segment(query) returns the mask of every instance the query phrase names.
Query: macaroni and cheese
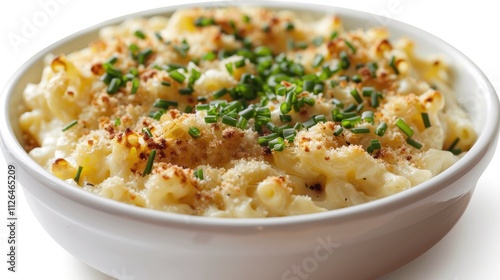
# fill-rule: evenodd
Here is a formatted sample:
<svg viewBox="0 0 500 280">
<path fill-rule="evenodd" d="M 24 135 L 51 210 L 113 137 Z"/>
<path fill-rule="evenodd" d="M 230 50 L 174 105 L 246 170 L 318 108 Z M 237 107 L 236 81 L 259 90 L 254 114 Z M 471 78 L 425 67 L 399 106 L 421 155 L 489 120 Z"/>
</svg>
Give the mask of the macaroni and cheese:
<svg viewBox="0 0 500 280">
<path fill-rule="evenodd" d="M 459 106 L 449 85 L 448 67 L 442 58 L 421 59 L 414 54 L 412 40 L 403 38 L 393 41 L 385 28 L 345 30 L 339 17 L 329 15 L 313 20 L 306 20 L 289 11 L 274 11 L 258 8 L 180 9 L 170 17 L 135 18 L 101 30 L 99 38 L 83 49 L 67 54 L 56 54 L 49 56 L 39 84 L 29 84 L 23 93 L 27 111 L 19 119 L 26 138 L 26 148 L 34 159 L 56 176 L 72 185 L 105 197 L 142 207 L 192 215 L 223 217 L 267 217 L 306 214 L 351 206 L 395 194 L 426 181 L 455 163 L 474 143 L 476 135 L 468 117 Z"/>
</svg>

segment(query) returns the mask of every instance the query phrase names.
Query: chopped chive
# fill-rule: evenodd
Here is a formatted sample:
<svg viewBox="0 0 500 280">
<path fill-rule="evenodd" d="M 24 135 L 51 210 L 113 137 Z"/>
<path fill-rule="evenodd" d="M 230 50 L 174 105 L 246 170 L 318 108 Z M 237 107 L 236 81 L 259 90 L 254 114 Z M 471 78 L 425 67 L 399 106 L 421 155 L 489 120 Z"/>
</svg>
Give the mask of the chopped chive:
<svg viewBox="0 0 500 280">
<path fill-rule="evenodd" d="M 184 88 L 178 89 L 179 94 L 184 95 L 190 95 L 194 92 L 193 88 L 189 87 Z"/>
<path fill-rule="evenodd" d="M 250 23 L 251 19 L 248 15 L 243 15 L 243 21 L 246 23 Z"/>
<path fill-rule="evenodd" d="M 356 49 L 352 44 L 352 43 L 347 40 L 344 40 L 345 43 L 349 48 L 352 52 L 354 54 L 356 53 Z"/>
<path fill-rule="evenodd" d="M 318 78 L 315 74 L 311 73 L 312 74 L 307 74 L 303 76 L 302 75 L 302 80 L 307 81 L 313 81 L 313 82 L 317 81 L 317 77 Z"/>
<path fill-rule="evenodd" d="M 364 103 L 363 102 L 363 101 L 358 92 L 357 89 L 354 88 L 350 93 L 354 99 L 355 99 L 358 104 Z"/>
<path fill-rule="evenodd" d="M 278 133 L 278 128 L 274 123 L 270 122 L 269 122 L 266 124 L 266 128 L 270 131 L 274 133 Z"/>
<path fill-rule="evenodd" d="M 337 31 L 333 31 L 330 35 L 330 40 L 336 39 L 335 38 L 338 36 L 338 32 Z"/>
<path fill-rule="evenodd" d="M 137 38 L 141 39 L 145 39 L 146 37 L 146 36 L 143 31 L 139 30 L 137 30 L 137 32 L 136 30 L 134 34 Z"/>
<path fill-rule="evenodd" d="M 184 110 L 184 113 L 192 113 L 193 111 L 193 107 L 189 105 L 187 105 Z"/>
<path fill-rule="evenodd" d="M 185 69 L 187 68 L 183 65 L 174 63 L 170 63 L 166 65 L 167 67 L 166 71 L 167 70 L 168 71 L 180 69 Z"/>
<path fill-rule="evenodd" d="M 423 112 L 421 114 L 422 118 L 425 128 L 427 128 L 431 127 L 431 125 L 429 117 L 427 113 Z"/>
<path fill-rule="evenodd" d="M 118 57 L 114 55 L 110 57 L 105 63 L 112 64 L 116 63 L 118 61 Z"/>
<path fill-rule="evenodd" d="M 148 127 L 144 127 L 142 130 L 142 132 L 150 138 L 154 137 L 153 136 L 152 132 L 151 131 Z"/>
<path fill-rule="evenodd" d="M 313 62 L 312 67 L 315 68 L 319 67 L 323 62 L 324 60 L 324 56 L 320 54 L 316 54 L 313 60 Z"/>
<path fill-rule="evenodd" d="M 317 47 L 321 46 L 323 44 L 324 38 L 321 36 L 317 36 L 319 37 L 315 37 L 312 41 L 313 44 Z"/>
<path fill-rule="evenodd" d="M 364 111 L 361 116 L 362 120 L 366 122 L 371 123 L 373 124 L 374 120 L 374 112 L 372 111 Z"/>
<path fill-rule="evenodd" d="M 357 70 L 364 67 L 366 65 L 363 63 L 358 63 L 355 65 L 355 69 Z"/>
<path fill-rule="evenodd" d="M 326 122 L 327 121 L 324 115 L 317 115 L 313 117 L 313 118 L 316 123 L 322 122 Z"/>
<path fill-rule="evenodd" d="M 381 137 L 384 135 L 388 127 L 386 123 L 385 122 L 381 122 L 378 126 L 375 131 L 375 134 Z"/>
<path fill-rule="evenodd" d="M 168 109 L 170 106 L 175 107 L 179 106 L 177 101 L 165 100 L 161 99 L 157 99 L 153 104 L 154 107 L 163 109 L 168 110 Z"/>
<path fill-rule="evenodd" d="M 355 126 L 355 125 L 361 121 L 361 117 L 359 116 L 353 116 L 355 117 L 351 117 L 342 119 L 341 124 L 343 127 L 347 128 L 351 128 Z"/>
<path fill-rule="evenodd" d="M 334 99 L 333 97 L 332 102 L 337 108 L 341 108 L 342 109 L 344 108 L 344 104 L 339 100 L 335 98 Z"/>
<path fill-rule="evenodd" d="M 196 81 L 201 77 L 201 71 L 200 73 L 197 69 L 193 68 L 191 71 L 191 74 L 189 78 L 188 84 L 189 86 L 193 86 Z"/>
<path fill-rule="evenodd" d="M 186 57 L 188 52 L 190 48 L 190 47 L 186 40 L 184 39 L 180 45 L 176 45 L 173 47 L 176 52 L 182 57 Z"/>
<path fill-rule="evenodd" d="M 198 111 L 202 111 L 209 110 L 210 106 L 209 104 L 200 104 L 196 105 L 196 110 Z"/>
<path fill-rule="evenodd" d="M 161 85 L 168 87 L 172 86 L 171 85 L 171 83 L 167 81 L 163 81 L 162 80 Z"/>
<path fill-rule="evenodd" d="M 352 81 L 356 83 L 361 83 L 362 81 L 362 77 L 359 75 L 357 74 L 352 76 Z"/>
<path fill-rule="evenodd" d="M 322 67 L 322 71 L 318 77 L 318 78 L 320 81 L 324 81 L 330 78 L 334 74 L 338 71 L 338 68 L 331 68 L 329 65 L 325 64 Z"/>
<path fill-rule="evenodd" d="M 291 22 L 287 22 L 285 25 L 285 29 L 286 31 L 290 31 L 294 29 L 295 27 L 293 23 Z"/>
<path fill-rule="evenodd" d="M 316 84 L 315 85 L 313 91 L 314 94 L 318 94 L 323 92 L 324 90 L 324 84 L 322 83 L 318 83 Z"/>
<path fill-rule="evenodd" d="M 371 146 L 373 150 L 377 150 L 381 149 L 381 144 L 378 139 L 372 139 L 370 142 L 370 146 Z"/>
<path fill-rule="evenodd" d="M 292 107 L 289 103 L 285 102 L 282 102 L 280 106 L 280 110 L 282 114 L 286 114 L 291 111 Z"/>
<path fill-rule="evenodd" d="M 213 108 L 217 108 L 226 106 L 227 105 L 227 101 L 225 100 L 214 100 L 210 102 L 210 105 L 213 105 Z"/>
<path fill-rule="evenodd" d="M 297 49 L 301 49 L 302 50 L 307 48 L 308 47 L 308 43 L 306 42 L 297 42 L 295 45 L 295 46 Z"/>
<path fill-rule="evenodd" d="M 414 132 L 413 130 L 403 119 L 399 118 L 398 119 L 396 122 L 396 126 L 405 134 L 409 137 L 413 136 Z"/>
<path fill-rule="evenodd" d="M 362 90 L 362 95 L 366 97 L 372 96 L 370 95 L 376 90 L 372 87 L 363 87 Z"/>
<path fill-rule="evenodd" d="M 154 161 L 156 154 L 156 149 L 154 149 L 150 152 L 147 163 L 142 175 L 143 177 L 150 174 L 152 171 L 152 169 Z"/>
<path fill-rule="evenodd" d="M 201 134 L 199 129 L 195 127 L 189 127 L 188 132 L 189 134 L 192 138 L 196 139 L 201 137 Z"/>
<path fill-rule="evenodd" d="M 313 106 L 314 106 L 316 101 L 315 100 L 314 98 L 310 97 L 305 97 L 301 99 L 305 102 L 304 103 L 312 107 Z"/>
<path fill-rule="evenodd" d="M 259 46 L 255 48 L 254 52 L 257 56 L 262 57 L 268 57 L 272 55 L 272 51 L 269 47 L 263 46 Z"/>
<path fill-rule="evenodd" d="M 133 74 L 129 73 L 128 73 L 122 76 L 122 80 L 125 82 L 132 80 L 132 79 L 136 77 Z"/>
<path fill-rule="evenodd" d="M 211 115 L 204 117 L 205 123 L 217 123 L 218 119 L 216 115 Z"/>
<path fill-rule="evenodd" d="M 351 104 L 345 108 L 344 113 L 347 113 L 355 111 L 357 107 L 355 104 Z"/>
<path fill-rule="evenodd" d="M 307 129 L 308 129 L 316 124 L 316 120 L 315 122 L 314 118 L 312 118 L 302 123 L 303 126 Z"/>
<path fill-rule="evenodd" d="M 271 118 L 270 117 L 262 116 L 257 115 L 255 118 L 255 123 L 260 125 L 261 126 L 266 124 L 271 121 Z"/>
<path fill-rule="evenodd" d="M 229 73 L 230 74 L 232 75 L 233 73 L 233 63 L 230 62 L 230 63 L 225 64 L 225 66 L 227 70 Z"/>
<path fill-rule="evenodd" d="M 390 61 L 389 65 L 394 71 L 397 75 L 399 75 L 399 71 L 396 64 L 396 60 L 395 56 L 392 56 Z"/>
<path fill-rule="evenodd" d="M 291 104 L 295 104 L 297 100 L 295 91 L 289 91 L 286 96 L 286 103 Z"/>
<path fill-rule="evenodd" d="M 460 140 L 460 139 L 458 136 L 457 139 L 456 137 L 450 146 L 447 150 L 449 151 L 453 151 L 454 150 L 456 145 L 457 145 Z"/>
<path fill-rule="evenodd" d="M 416 141 L 411 138 L 408 137 L 406 140 L 407 143 L 412 146 L 418 149 L 421 149 L 423 145 L 420 143 Z"/>
<path fill-rule="evenodd" d="M 202 56 L 202 60 L 211 61 L 216 59 L 217 57 L 217 55 L 213 52 L 210 52 L 206 53 L 206 54 Z"/>
<path fill-rule="evenodd" d="M 110 73 L 106 73 L 100 77 L 100 79 L 103 83 L 104 81 L 104 84 L 109 85 L 109 82 L 110 84 L 112 77 L 113 79 L 113 75 L 109 74 Z"/>
<path fill-rule="evenodd" d="M 62 130 L 63 132 L 66 131 L 77 124 L 78 122 L 77 120 L 73 120 L 73 121 L 69 123 L 65 126 L 64 126 Z"/>
<path fill-rule="evenodd" d="M 371 105 L 373 108 L 377 108 L 379 105 L 379 94 L 378 96 L 377 92 L 372 92 L 371 95 Z"/>
<path fill-rule="evenodd" d="M 281 85 L 276 85 L 275 90 L 274 90 L 276 94 L 276 95 L 285 96 L 286 94 L 286 87 L 285 87 Z"/>
<path fill-rule="evenodd" d="M 222 88 L 218 90 L 212 94 L 213 96 L 213 98 L 218 99 L 222 97 L 228 93 L 228 90 L 226 88 Z"/>
<path fill-rule="evenodd" d="M 338 108 L 336 108 L 331 111 L 332 120 L 336 122 L 337 121 L 341 121 L 343 119 L 343 115 Z"/>
<path fill-rule="evenodd" d="M 135 55 L 139 52 L 140 48 L 135 44 L 133 43 L 129 45 L 129 50 L 131 53 L 133 57 Z"/>
<path fill-rule="evenodd" d="M 271 149 L 277 144 L 279 144 L 284 143 L 284 139 L 282 137 L 278 136 L 279 137 L 274 137 L 273 139 L 268 142 L 268 144 Z M 274 133 L 272 134 L 277 134 L 275 133 Z"/>
<path fill-rule="evenodd" d="M 340 127 L 336 127 L 338 128 L 335 130 L 333 135 L 335 136 L 339 136 L 343 131 L 343 127 L 342 126 L 338 126 Z"/>
<path fill-rule="evenodd" d="M 230 126 L 236 127 L 237 123 L 237 119 L 226 115 L 225 114 L 222 118 L 222 123 L 223 123 Z"/>
<path fill-rule="evenodd" d="M 356 112 L 358 112 L 358 113 L 362 111 L 364 107 L 364 103 L 360 103 L 356 108 Z"/>
<path fill-rule="evenodd" d="M 292 121 L 292 117 L 291 115 L 281 114 L 280 113 L 280 118 L 281 122 L 286 123 L 288 123 Z"/>
<path fill-rule="evenodd" d="M 216 23 L 215 20 L 212 18 L 199 17 L 194 21 L 194 25 L 198 27 L 204 27 L 217 24 Z"/>
<path fill-rule="evenodd" d="M 285 146 L 284 143 L 280 143 L 275 145 L 274 145 L 272 149 L 274 151 L 283 151 Z"/>
<path fill-rule="evenodd" d="M 234 63 L 234 64 L 236 68 L 241 68 L 245 66 L 245 58 L 242 59 L 237 61 Z"/>
<path fill-rule="evenodd" d="M 164 114 L 164 111 L 162 110 L 157 110 L 159 111 L 151 112 L 149 116 L 154 119 L 156 120 L 160 120 L 162 115 Z"/>
<path fill-rule="evenodd" d="M 370 142 L 370 146 L 367 147 L 367 152 L 370 153 L 374 152 L 375 150 L 379 150 L 381 149 L 381 145 L 379 141 L 376 139 L 372 139 Z"/>
<path fill-rule="evenodd" d="M 315 83 L 314 81 L 308 80 L 304 80 L 303 83 L 303 90 L 310 92 L 313 92 L 314 87 Z"/>
<path fill-rule="evenodd" d="M 240 117 L 237 122 L 236 127 L 240 129 L 244 129 L 243 130 L 247 128 L 248 120 L 242 117 Z"/>
<path fill-rule="evenodd" d="M 121 79 L 119 78 L 112 78 L 110 83 L 107 88 L 107 90 L 106 90 L 108 94 L 113 94 L 117 93 L 121 84 Z"/>
<path fill-rule="evenodd" d="M 254 108 L 252 107 L 247 107 L 247 108 L 239 112 L 238 114 L 242 117 L 248 120 L 256 115 L 256 112 Z"/>
<path fill-rule="evenodd" d="M 258 107 L 256 110 L 256 115 L 259 116 L 271 117 L 271 112 L 269 108 L 267 107 Z"/>
<path fill-rule="evenodd" d="M 344 81 L 348 82 L 350 81 L 350 77 L 346 75 L 343 75 L 338 77 L 338 82 L 340 82 Z"/>
<path fill-rule="evenodd" d="M 376 78 L 376 72 L 378 68 L 378 66 L 375 62 L 371 62 L 367 64 L 367 66 L 371 74 L 372 78 Z"/>
<path fill-rule="evenodd" d="M 229 20 L 229 25 L 230 25 L 232 29 L 236 29 L 237 27 L 236 26 L 236 22 L 235 24 L 234 20 Z"/>
<path fill-rule="evenodd" d="M 120 125 L 121 123 L 121 119 L 120 118 L 116 118 L 114 124 L 115 127 Z"/>
<path fill-rule="evenodd" d="M 287 129 L 283 129 L 282 135 L 283 133 L 283 138 L 289 142 L 290 143 L 292 143 L 294 140 L 296 135 L 296 131 L 295 128 L 285 128 Z"/>
<path fill-rule="evenodd" d="M 345 70 L 349 68 L 351 64 L 350 61 L 349 57 L 345 51 L 341 51 L 339 55 L 341 68 Z"/>
<path fill-rule="evenodd" d="M 183 83 L 185 79 L 185 76 L 179 72 L 177 71 L 179 70 L 175 70 L 168 72 L 170 77 L 179 83 Z"/>
<path fill-rule="evenodd" d="M 143 65 L 145 64 L 147 59 L 153 54 L 153 50 L 151 48 L 147 48 L 139 52 L 138 57 L 138 63 Z"/>
<path fill-rule="evenodd" d="M 357 134 L 363 134 L 370 133 L 370 129 L 365 127 L 359 127 L 357 128 L 352 128 L 351 131 L 352 133 Z"/>
<path fill-rule="evenodd" d="M 195 170 L 194 173 L 194 177 L 200 180 L 203 180 L 204 178 L 203 169 L 199 168 Z"/>
<path fill-rule="evenodd" d="M 75 176 L 74 179 L 74 180 L 78 185 L 80 178 L 83 168 L 82 166 L 79 166 Z"/>
<path fill-rule="evenodd" d="M 136 94 L 138 90 L 140 82 L 141 81 L 137 78 L 133 78 L 135 79 L 132 79 L 132 83 L 131 94 Z"/>
<path fill-rule="evenodd" d="M 269 148 L 275 151 L 283 151 L 285 146 L 284 139 L 280 137 L 274 139 L 270 141 L 269 142 Z"/>
<path fill-rule="evenodd" d="M 258 141 L 257 139 L 258 144 L 263 145 L 268 145 L 269 142 L 279 137 L 277 133 L 272 133 L 267 135 L 258 137 Z"/>
<path fill-rule="evenodd" d="M 286 125 L 283 125 L 279 127 L 278 128 L 277 133 L 281 136 L 283 135 L 284 131 L 284 130 L 289 129 L 293 129 L 293 127 L 288 124 L 284 124 Z"/>
<path fill-rule="evenodd" d="M 299 122 L 297 122 L 294 126 L 293 128 L 297 131 L 300 131 L 303 127 L 303 125 Z"/>
<path fill-rule="evenodd" d="M 159 32 L 155 32 L 154 34 L 156 38 L 160 41 L 163 41 L 164 40 L 160 33 Z"/>
</svg>

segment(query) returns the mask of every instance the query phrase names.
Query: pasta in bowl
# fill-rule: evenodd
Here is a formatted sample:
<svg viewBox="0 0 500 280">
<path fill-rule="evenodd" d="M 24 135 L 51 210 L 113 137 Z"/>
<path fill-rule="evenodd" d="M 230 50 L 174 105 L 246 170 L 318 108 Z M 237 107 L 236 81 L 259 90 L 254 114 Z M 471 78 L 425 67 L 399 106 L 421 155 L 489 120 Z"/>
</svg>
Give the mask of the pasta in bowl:
<svg viewBox="0 0 500 280">
<path fill-rule="evenodd" d="M 304 20 L 291 11 L 275 11 L 259 8 L 234 8 L 179 10 L 170 17 L 136 18 L 101 30 L 99 39 L 94 41 L 85 49 L 49 58 L 40 83 L 28 85 L 23 95 L 29 110 L 21 115 L 20 124 L 27 137 L 31 156 L 55 175 L 71 184 L 106 197 L 143 207 L 185 214 L 220 217 L 259 217 L 284 216 L 320 212 L 354 205 L 391 195 L 424 182 L 449 167 L 475 142 L 476 134 L 470 120 L 458 104 L 448 81 L 448 67 L 441 58 L 421 59 L 414 55 L 413 42 L 407 38 L 392 41 L 386 28 L 346 30 L 339 16 L 328 15 L 313 21 Z"/>
<path fill-rule="evenodd" d="M 433 36 L 394 20 L 387 30 L 363 30 L 369 14 L 333 7 L 294 3 L 260 3 L 280 18 L 291 17 L 287 9 L 301 16 L 268 28 L 276 37 L 266 37 L 266 25 L 243 32 L 243 26 L 254 26 L 259 22 L 258 9 L 232 10 L 234 24 L 224 24 L 216 14 L 186 6 L 162 8 L 112 20 L 66 38 L 33 57 L 17 73 L 0 97 L 0 130 L 4 154 L 16 167 L 28 203 L 45 230 L 68 252 L 98 270 L 110 275 L 123 270 L 137 279 L 239 279 L 303 279 L 306 266 L 309 279 L 371 279 L 396 269 L 426 251 L 448 232 L 464 212 L 480 176 L 491 159 L 498 139 L 499 113 L 498 98 L 490 83 L 473 63 L 454 48 Z M 168 27 L 176 17 L 181 32 L 214 32 L 216 41 L 169 36 Z M 453 91 L 461 105 L 468 101 L 469 120 L 451 96 Z M 446 54 L 442 59 L 424 60 L 417 58 L 432 54 Z M 318 18 L 327 15 L 327 20 L 312 23 L 304 17 Z M 219 52 L 219 45 L 204 47 L 211 43 L 224 44 L 226 52 Z M 379 44 L 365 46 L 377 37 Z"/>
</svg>

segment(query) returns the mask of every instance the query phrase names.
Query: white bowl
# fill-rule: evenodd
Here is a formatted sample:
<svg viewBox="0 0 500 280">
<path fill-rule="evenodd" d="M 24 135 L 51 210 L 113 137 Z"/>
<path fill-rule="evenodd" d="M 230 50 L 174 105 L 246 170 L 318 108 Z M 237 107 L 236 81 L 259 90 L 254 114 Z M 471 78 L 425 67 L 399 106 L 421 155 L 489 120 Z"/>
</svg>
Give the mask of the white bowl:
<svg viewBox="0 0 500 280">
<path fill-rule="evenodd" d="M 357 206 L 323 213 L 279 218 L 253 219 L 223 219 L 203 217 L 193 217 L 144 209 L 103 198 L 66 184 L 38 165 L 22 148 L 18 120 L 22 100 L 21 93 L 28 82 L 39 82 L 45 54 L 49 53 L 70 52 L 85 47 L 89 41 L 97 38 L 97 30 L 105 25 L 120 23 L 123 17 L 90 28 L 60 41 L 42 51 L 25 63 L 9 82 L 0 100 L 0 130 L 4 155 L 18 166 L 18 176 L 33 212 L 47 232 L 66 250 L 89 265 L 107 274 L 114 275 L 123 272 L 138 279 L 360 279 L 374 278 L 400 267 L 426 251 L 441 239 L 456 223 L 466 208 L 479 178 L 491 159 L 497 142 L 500 116 L 498 97 L 485 76 L 470 60 L 454 48 L 434 36 L 411 26 L 392 20 L 389 29 L 393 37 L 409 36 L 415 41 L 417 54 L 444 54 L 453 69 L 453 86 L 461 103 L 468 103 L 468 110 L 480 136 L 472 149 L 452 167 L 427 182 L 395 195 Z M 368 26 L 372 16 L 366 13 L 319 5 L 251 2 L 255 5 L 313 13 L 333 12 L 340 16 L 348 29 Z M 169 7 L 135 14 L 126 17 L 164 15 L 188 6 Z M 197 6 L 213 6 L 212 2 Z"/>
</svg>

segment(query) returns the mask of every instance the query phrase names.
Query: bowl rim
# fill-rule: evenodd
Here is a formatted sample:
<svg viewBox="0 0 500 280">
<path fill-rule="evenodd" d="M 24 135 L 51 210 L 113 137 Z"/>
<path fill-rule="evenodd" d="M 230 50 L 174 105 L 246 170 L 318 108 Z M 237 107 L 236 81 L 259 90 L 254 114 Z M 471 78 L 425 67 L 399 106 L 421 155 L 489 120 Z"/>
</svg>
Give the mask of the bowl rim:
<svg viewBox="0 0 500 280">
<path fill-rule="evenodd" d="M 370 13 L 339 7 L 301 2 L 235 1 L 215 1 L 174 5 L 142 11 L 121 16 L 96 24 L 74 33 L 52 44 L 38 52 L 23 64 L 8 81 L 0 97 L 0 135 L 5 148 L 4 153 L 12 159 L 45 187 L 81 205 L 111 214 L 154 224 L 184 226 L 200 229 L 221 228 L 271 228 L 295 225 L 300 225 L 325 221 L 334 222 L 342 222 L 381 214 L 394 210 L 401 209 L 434 193 L 438 192 L 459 179 L 480 161 L 497 139 L 500 122 L 498 97 L 492 85 L 482 71 L 466 56 L 454 47 L 435 36 L 414 26 L 392 19 L 391 24 L 411 31 L 422 36 L 459 56 L 468 65 L 468 72 L 475 73 L 476 79 L 486 85 L 484 92 L 488 117 L 485 122 L 483 130 L 470 150 L 458 161 L 446 170 L 427 181 L 409 189 L 377 200 L 345 208 L 316 213 L 282 217 L 256 218 L 224 218 L 200 216 L 193 216 L 167 212 L 139 207 L 99 196 L 66 183 L 53 175 L 32 159 L 17 140 L 9 123 L 9 104 L 14 92 L 15 85 L 32 64 L 36 63 L 52 50 L 78 38 L 106 26 L 119 23 L 126 19 L 136 17 L 149 17 L 171 13 L 179 9 L 196 7 L 209 8 L 226 5 L 239 7 L 243 6 L 260 7 L 279 9 L 303 10 L 307 12 L 332 13 L 356 18 L 374 16 Z M 390 31 L 392 27 L 386 27 Z"/>
</svg>

